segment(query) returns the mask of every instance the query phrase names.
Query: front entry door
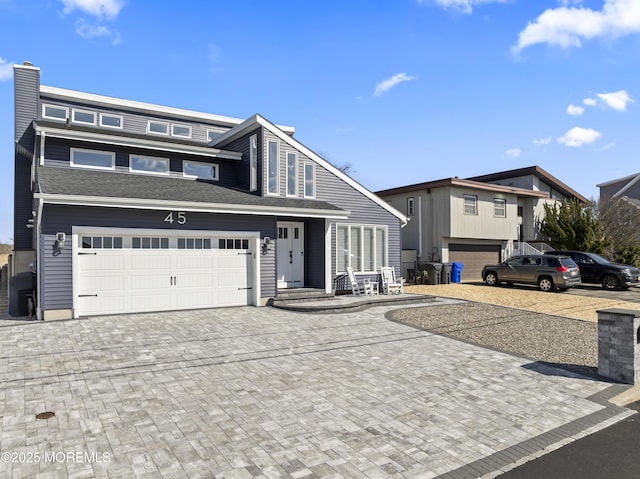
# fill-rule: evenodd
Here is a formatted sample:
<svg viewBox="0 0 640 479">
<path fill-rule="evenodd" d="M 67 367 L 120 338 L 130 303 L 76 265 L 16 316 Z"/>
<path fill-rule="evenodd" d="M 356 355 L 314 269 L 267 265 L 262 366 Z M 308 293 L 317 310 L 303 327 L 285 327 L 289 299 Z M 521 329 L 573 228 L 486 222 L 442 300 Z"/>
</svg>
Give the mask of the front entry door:
<svg viewBox="0 0 640 479">
<path fill-rule="evenodd" d="M 278 288 L 291 288 L 304 287 L 304 224 L 299 222 L 278 222 L 278 235 L 276 247 L 277 261 L 277 284 Z"/>
</svg>

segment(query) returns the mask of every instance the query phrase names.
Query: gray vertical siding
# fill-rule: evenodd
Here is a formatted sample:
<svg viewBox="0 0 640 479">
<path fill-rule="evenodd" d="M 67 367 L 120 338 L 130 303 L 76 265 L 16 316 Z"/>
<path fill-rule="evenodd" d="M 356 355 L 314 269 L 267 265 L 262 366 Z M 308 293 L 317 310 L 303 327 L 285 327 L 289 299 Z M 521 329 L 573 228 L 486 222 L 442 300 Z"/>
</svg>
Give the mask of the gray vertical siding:
<svg viewBox="0 0 640 479">
<path fill-rule="evenodd" d="M 227 214 L 187 213 L 188 223 L 180 227 L 177 223 L 170 224 L 163 221 L 168 211 L 141 210 L 57 205 L 45 205 L 42 228 L 44 241 L 42 252 L 43 263 L 41 272 L 44 276 L 41 302 L 45 309 L 68 309 L 72 307 L 72 259 L 70 241 L 60 255 L 53 256 L 53 242 L 58 231 L 71 235 L 73 226 L 85 226 L 123 228 L 165 229 L 176 231 L 181 229 L 211 231 L 259 231 L 261 238 L 265 236 L 276 238 L 276 218 L 269 216 L 235 215 Z M 261 274 L 261 296 L 265 297 L 274 296 L 276 292 L 276 273 L 275 248 L 263 255 L 259 251 Z"/>
<path fill-rule="evenodd" d="M 15 130 L 14 134 L 16 143 L 14 183 L 14 246 L 16 250 L 28 250 L 33 248 L 33 235 L 31 229 L 26 228 L 27 221 L 32 218 L 32 200 L 30 164 L 34 146 L 35 133 L 31 125 L 32 120 L 38 118 L 39 110 L 38 93 L 40 81 L 40 73 L 38 69 L 32 68 L 16 67 L 14 71 Z"/>
<path fill-rule="evenodd" d="M 261 187 L 262 183 L 261 167 L 262 163 L 261 152 L 263 151 L 262 144 L 262 130 L 259 128 L 233 141 L 225 146 L 225 150 L 242 153 L 242 160 L 236 164 L 235 172 L 236 174 L 236 182 L 239 187 L 248 192 L 250 188 L 250 137 L 254 135 L 258 136 L 257 140 L 258 170 L 258 190 L 255 194 L 262 195 L 262 189 Z"/>
<path fill-rule="evenodd" d="M 72 254 L 70 241 L 64 249 L 56 251 L 54 247 L 56 239 L 55 234 L 41 235 L 41 268 L 42 268 L 40 285 L 41 289 L 39 297 L 42 310 L 71 309 L 73 304 Z"/>
<path fill-rule="evenodd" d="M 388 229 L 388 243 L 389 265 L 394 267 L 399 273 L 401 264 L 401 235 L 400 220 L 384 208 L 303 153 L 284 142 L 264 128 L 263 148 L 267 148 L 267 140 L 277 140 L 279 144 L 279 176 L 280 196 L 286 196 L 286 151 L 297 151 L 298 159 L 298 197 L 303 198 L 304 194 L 304 185 L 302 167 L 307 162 L 312 162 L 316 164 L 315 172 L 316 192 L 315 199 L 328 202 L 350 212 L 349 219 L 332 223 L 332 277 L 336 277 L 336 223 L 379 225 L 386 225 Z M 263 186 L 266 192 L 266 163 L 265 161 Z M 321 235 L 324 237 L 324 228 Z"/>
</svg>

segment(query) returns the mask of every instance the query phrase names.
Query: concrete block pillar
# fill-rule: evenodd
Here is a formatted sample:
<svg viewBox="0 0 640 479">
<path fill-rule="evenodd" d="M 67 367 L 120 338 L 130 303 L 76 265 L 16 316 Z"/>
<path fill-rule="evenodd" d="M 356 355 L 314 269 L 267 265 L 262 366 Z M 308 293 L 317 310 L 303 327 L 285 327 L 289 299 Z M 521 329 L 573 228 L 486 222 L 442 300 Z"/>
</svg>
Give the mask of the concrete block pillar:
<svg viewBox="0 0 640 479">
<path fill-rule="evenodd" d="M 616 381 L 629 384 L 640 384 L 640 311 L 621 309 L 608 309 L 597 311 L 598 315 L 598 374 Z"/>
</svg>

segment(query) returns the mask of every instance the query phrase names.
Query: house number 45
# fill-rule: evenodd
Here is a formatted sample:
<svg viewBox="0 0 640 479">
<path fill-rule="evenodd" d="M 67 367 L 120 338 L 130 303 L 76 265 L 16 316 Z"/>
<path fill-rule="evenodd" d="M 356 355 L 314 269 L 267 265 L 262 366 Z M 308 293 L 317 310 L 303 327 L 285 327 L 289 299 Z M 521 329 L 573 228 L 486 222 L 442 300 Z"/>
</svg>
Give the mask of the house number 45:
<svg viewBox="0 0 640 479">
<path fill-rule="evenodd" d="M 188 221 L 184 212 L 175 212 L 175 219 L 174 216 L 174 212 L 169 212 L 165 218 L 164 217 L 164 222 L 172 223 L 176 222 L 180 225 L 184 224 Z"/>
</svg>

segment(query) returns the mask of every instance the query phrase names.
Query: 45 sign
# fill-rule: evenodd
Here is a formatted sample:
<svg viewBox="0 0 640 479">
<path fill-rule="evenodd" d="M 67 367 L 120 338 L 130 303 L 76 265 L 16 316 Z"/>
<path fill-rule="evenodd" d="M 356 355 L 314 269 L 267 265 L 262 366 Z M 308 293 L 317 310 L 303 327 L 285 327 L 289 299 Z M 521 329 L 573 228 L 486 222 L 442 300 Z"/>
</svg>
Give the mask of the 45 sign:
<svg viewBox="0 0 640 479">
<path fill-rule="evenodd" d="M 169 222 L 167 223 L 173 224 L 175 220 L 176 224 L 182 225 L 186 224 L 187 220 L 187 218 L 185 212 L 169 212 L 164 219 L 164 222 Z"/>
</svg>

